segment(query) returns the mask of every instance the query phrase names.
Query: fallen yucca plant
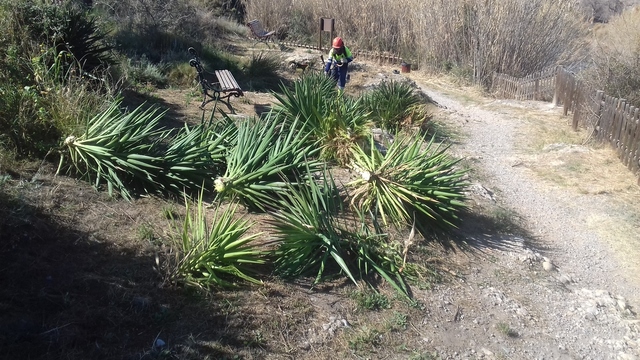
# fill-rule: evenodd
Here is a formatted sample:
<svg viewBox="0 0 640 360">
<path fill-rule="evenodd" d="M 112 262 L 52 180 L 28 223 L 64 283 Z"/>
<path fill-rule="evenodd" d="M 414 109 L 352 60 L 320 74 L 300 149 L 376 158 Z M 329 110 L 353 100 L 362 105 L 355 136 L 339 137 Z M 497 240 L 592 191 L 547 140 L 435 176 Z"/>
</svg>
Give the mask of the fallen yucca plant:
<svg viewBox="0 0 640 360">
<path fill-rule="evenodd" d="M 297 119 L 293 123 L 294 127 L 286 128 L 273 116 L 258 120 L 248 120 L 239 124 L 235 145 L 230 149 L 226 157 L 227 168 L 225 174 L 215 179 L 215 189 L 221 197 L 236 198 L 249 209 L 264 211 L 268 205 L 272 203 L 277 194 L 288 189 L 289 184 L 297 181 L 297 174 L 305 173 L 306 166 L 314 172 L 321 169 L 322 162 L 314 159 L 318 151 L 317 147 L 312 143 L 308 141 L 308 134 L 295 130 Z"/>
<path fill-rule="evenodd" d="M 166 189 L 168 185 L 159 180 L 163 169 L 163 161 L 157 150 L 159 143 L 168 138 L 168 132 L 158 129 L 158 122 L 165 112 L 159 112 L 157 108 L 150 107 L 145 109 L 143 105 L 128 113 L 124 114 L 119 110 L 120 99 L 112 104 L 108 109 L 89 120 L 84 134 L 78 137 L 70 136 L 65 139 L 64 143 L 68 152 L 68 156 L 75 171 L 91 181 L 95 181 L 96 188 L 105 181 L 111 196 L 116 189 L 126 200 L 131 198 L 131 189 L 142 192 L 153 192 Z M 65 158 L 64 153 L 61 157 L 58 172 L 61 171 Z"/>
<path fill-rule="evenodd" d="M 280 244 L 275 253 L 275 269 L 278 274 L 286 278 L 292 278 L 309 275 L 315 275 L 315 283 L 322 281 L 327 271 L 334 272 L 339 271 L 358 285 L 358 279 L 366 280 L 375 273 L 388 281 L 395 289 L 406 295 L 408 291 L 400 274 L 401 270 L 396 261 L 400 256 L 385 242 L 386 236 L 377 232 L 361 231 L 366 229 L 361 220 L 351 218 L 342 210 L 342 200 L 332 178 L 326 172 L 320 181 L 309 181 L 307 186 L 299 187 L 283 194 L 272 213 L 273 218 L 269 221 L 274 230 L 276 239 Z"/>
<path fill-rule="evenodd" d="M 247 230 L 252 226 L 249 222 L 235 216 L 237 205 L 233 203 L 224 209 L 217 205 L 213 218 L 208 220 L 206 207 L 202 200 L 203 192 L 201 192 L 198 201 L 194 205 L 185 198 L 186 214 L 183 223 L 176 227 L 173 240 L 177 249 L 175 256 L 172 277 L 175 282 L 204 289 L 208 289 L 215 286 L 224 287 L 236 287 L 235 277 L 253 283 L 262 283 L 254 277 L 256 267 L 265 263 L 264 257 L 265 253 L 254 242 L 262 233 L 246 235 Z"/>
<path fill-rule="evenodd" d="M 224 173 L 226 169 L 225 157 L 235 141 L 237 129 L 232 122 L 220 122 L 213 124 L 202 124 L 190 127 L 186 124 L 171 140 L 163 156 L 164 168 L 163 172 L 167 178 L 167 182 L 174 192 L 178 193 L 189 189 L 210 188 L 215 177 Z"/>
<path fill-rule="evenodd" d="M 416 227 L 422 230 L 439 228 L 444 230 L 455 226 L 454 222 L 457 218 L 457 212 L 465 207 L 463 193 L 465 185 L 463 178 L 465 171 L 458 169 L 455 165 L 460 161 L 450 158 L 446 153 L 447 147 L 435 143 L 433 138 L 426 144 L 422 136 L 397 136 L 384 155 L 376 148 L 373 137 L 367 151 L 357 146 L 352 147 L 353 159 L 352 167 L 360 174 L 359 178 L 347 184 L 351 191 L 351 205 L 363 212 L 370 211 L 381 218 L 383 225 L 393 225 L 412 224 L 417 217 Z"/>
<path fill-rule="evenodd" d="M 350 279 L 357 283 L 348 266 L 346 256 L 348 249 L 347 237 L 345 231 L 336 226 L 342 206 L 340 197 L 332 178 L 323 175 L 322 185 L 312 180 L 307 185 L 283 194 L 277 205 L 276 210 L 271 213 L 273 219 L 269 221 L 275 231 L 275 236 L 281 243 L 276 253 L 275 268 L 277 273 L 285 277 L 291 278 L 316 273 L 316 283 L 322 279 L 323 273 L 330 262 L 338 265 Z"/>
</svg>

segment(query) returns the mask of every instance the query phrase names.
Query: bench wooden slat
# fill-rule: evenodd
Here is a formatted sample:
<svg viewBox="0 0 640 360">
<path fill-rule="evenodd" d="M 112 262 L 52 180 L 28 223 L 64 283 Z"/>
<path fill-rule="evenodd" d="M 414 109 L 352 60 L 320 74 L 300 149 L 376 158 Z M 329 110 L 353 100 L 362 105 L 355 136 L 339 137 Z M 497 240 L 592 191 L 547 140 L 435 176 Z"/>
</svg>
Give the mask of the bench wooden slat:
<svg viewBox="0 0 640 360">
<path fill-rule="evenodd" d="M 230 71 L 226 70 L 215 70 L 215 74 L 220 84 L 220 87 L 223 92 L 236 91 L 241 91 L 240 87 Z"/>
<path fill-rule="evenodd" d="M 227 105 L 233 114 L 234 110 L 229 101 L 230 96 L 240 97 L 244 96 L 243 92 L 233 75 L 229 70 L 215 70 L 215 74 L 217 82 L 213 83 L 209 82 L 205 75 L 205 71 L 201 64 L 196 51 L 194 48 L 189 48 L 189 53 L 195 57 L 189 61 L 189 65 L 195 68 L 198 74 L 198 80 L 202 88 L 203 100 L 200 106 L 202 110 L 206 104 L 212 101 L 222 101 Z"/>
</svg>

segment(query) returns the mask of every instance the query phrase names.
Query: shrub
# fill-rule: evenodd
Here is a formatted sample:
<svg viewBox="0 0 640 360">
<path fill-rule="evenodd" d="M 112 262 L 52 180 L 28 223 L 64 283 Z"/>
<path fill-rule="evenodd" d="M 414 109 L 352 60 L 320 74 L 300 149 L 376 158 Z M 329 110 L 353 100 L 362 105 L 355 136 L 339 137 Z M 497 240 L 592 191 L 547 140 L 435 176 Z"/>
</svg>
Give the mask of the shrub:
<svg viewBox="0 0 640 360">
<path fill-rule="evenodd" d="M 358 146 L 352 147 L 354 161 L 352 167 L 362 176 L 346 185 L 351 188 L 350 201 L 352 207 L 364 213 L 372 212 L 385 225 L 398 225 L 405 226 L 413 224 L 424 233 L 436 229 L 446 230 L 456 226 L 457 212 L 465 207 L 463 201 L 465 184 L 462 179 L 465 171 L 456 168 L 457 160 L 451 159 L 446 153 L 447 148 L 434 143 L 433 139 L 426 144 L 421 136 L 398 136 L 389 147 L 384 156 L 372 141 L 368 153 Z"/>
<path fill-rule="evenodd" d="M 189 193 L 206 185 L 211 185 L 211 179 L 221 173 L 224 169 L 223 159 L 227 152 L 228 141 L 234 142 L 236 128 L 222 122 L 218 125 L 203 124 L 191 127 L 186 126 L 172 137 L 170 132 L 159 128 L 159 122 L 164 113 L 157 108 L 142 105 L 128 113 L 122 113 L 119 108 L 120 101 L 116 101 L 105 111 L 89 120 L 85 132 L 78 136 L 68 136 L 65 141 L 66 151 L 71 162 L 69 169 L 90 181 L 95 181 L 95 186 L 105 183 L 111 196 L 116 190 L 124 199 L 131 199 L 135 194 L 146 193 L 168 193 L 179 194 L 185 191 Z M 62 156 L 58 172 L 62 170 L 67 156 Z"/>
<path fill-rule="evenodd" d="M 351 222 L 350 216 L 345 214 L 342 205 L 342 200 L 331 176 L 325 171 L 319 181 L 308 181 L 307 186 L 292 188 L 288 192 L 282 193 L 281 200 L 274 206 L 275 210 L 271 212 L 273 219 L 269 221 L 280 244 L 274 255 L 276 272 L 287 279 L 302 276 L 315 275 L 315 283 L 322 281 L 326 272 L 339 272 L 358 285 L 358 279 L 369 280 L 372 275 L 379 275 L 398 291 L 406 296 L 408 292 L 401 274 L 401 266 L 397 260 L 401 258 L 393 246 L 388 245 L 386 235 L 367 227 L 362 216 Z"/>
<path fill-rule="evenodd" d="M 424 120 L 424 112 L 421 108 L 422 100 L 419 95 L 415 93 L 413 87 L 406 82 L 384 81 L 374 89 L 363 96 L 364 105 L 370 110 L 373 120 L 377 126 L 394 133 L 398 132 L 403 126 L 412 124 Z"/>
<path fill-rule="evenodd" d="M 280 120 L 286 123 L 298 118 L 302 119 L 300 123 L 303 127 L 299 130 L 310 134 L 311 141 L 318 141 L 320 145 L 320 155 L 324 160 L 335 161 L 343 165 L 348 163 L 350 158 L 350 148 L 353 143 L 361 143 L 370 133 L 371 120 L 368 112 L 362 101 L 341 95 L 337 91 L 333 80 L 321 74 L 311 73 L 296 81 L 291 88 L 281 87 L 282 94 L 274 94 L 279 103 L 274 107 L 274 111 Z"/>
<path fill-rule="evenodd" d="M 109 80 L 98 69 L 110 61 L 109 47 L 103 43 L 104 36 L 98 29 L 96 22 L 81 8 L 69 2 L 62 6 L 36 1 L 26 0 L 15 3 L 0 1 L 0 24 L 6 31 L 0 41 L 0 119 L 0 141 L 3 147 L 14 150 L 18 155 L 43 156 L 60 143 L 62 134 L 74 131 L 88 118 L 103 109 L 112 99 Z"/>
<path fill-rule="evenodd" d="M 250 89 L 261 90 L 274 90 L 278 88 L 280 84 L 280 78 L 277 72 L 281 66 L 281 60 L 278 56 L 269 55 L 262 52 L 257 54 L 253 53 L 250 60 L 243 69 L 243 76 L 248 83 Z"/>
<path fill-rule="evenodd" d="M 595 36 L 592 48 L 592 65 L 580 74 L 581 78 L 592 87 L 603 90 L 607 95 L 625 99 L 636 107 L 640 107 L 640 25 L 640 8 L 626 12 L 605 26 L 595 27 L 594 32 Z"/>
<path fill-rule="evenodd" d="M 20 2 L 12 8 L 13 28 L 12 34 L 19 36 L 26 33 L 28 40 L 25 45 L 31 42 L 53 48 L 56 55 L 65 52 L 71 53 L 83 72 L 91 72 L 99 68 L 108 66 L 112 61 L 110 54 L 111 46 L 106 43 L 106 34 L 100 30 L 95 19 L 82 8 L 71 1 L 65 1 L 62 5 L 54 4 L 49 4 L 35 0 L 28 0 Z M 14 43 L 20 43 L 25 39 L 14 39 Z M 47 63 L 49 67 L 53 63 Z"/>
<path fill-rule="evenodd" d="M 256 266 L 265 263 L 264 254 L 254 242 L 261 234 L 245 235 L 251 227 L 250 223 L 236 216 L 237 205 L 232 204 L 224 209 L 217 205 L 212 221 L 208 221 L 207 211 L 202 199 L 204 193 L 200 193 L 198 200 L 194 205 L 185 198 L 186 212 L 184 220 L 180 226 L 176 227 L 173 238 L 177 250 L 173 259 L 172 278 L 175 282 L 208 290 L 213 287 L 236 287 L 236 282 L 234 278 L 260 284 L 259 280 L 254 277 Z"/>
<path fill-rule="evenodd" d="M 277 194 L 288 190 L 290 185 L 297 182 L 296 175 L 303 173 L 305 169 L 310 168 L 316 171 L 320 168 L 321 163 L 314 159 L 318 151 L 316 146 L 308 141 L 308 135 L 294 130 L 297 122 L 293 122 L 294 128 L 286 128 L 273 116 L 269 116 L 258 121 L 254 119 L 245 120 L 238 125 L 237 139 L 226 155 L 227 172 L 215 179 L 215 189 L 220 197 L 236 199 L 252 211 L 265 211 L 272 203 L 273 199 Z"/>
</svg>

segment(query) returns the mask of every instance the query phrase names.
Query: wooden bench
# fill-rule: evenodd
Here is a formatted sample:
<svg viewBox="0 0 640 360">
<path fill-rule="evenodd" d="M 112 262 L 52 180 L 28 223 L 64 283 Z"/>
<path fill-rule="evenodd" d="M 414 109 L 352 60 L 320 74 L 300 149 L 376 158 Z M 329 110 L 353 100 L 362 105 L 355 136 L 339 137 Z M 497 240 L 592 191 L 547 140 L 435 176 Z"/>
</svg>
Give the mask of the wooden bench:
<svg viewBox="0 0 640 360">
<path fill-rule="evenodd" d="M 189 64 L 196 69 L 198 76 L 198 80 L 201 86 L 203 95 L 203 100 L 200 106 L 201 109 L 204 109 L 205 105 L 213 101 L 221 101 L 225 103 L 233 114 L 234 110 L 230 103 L 229 98 L 232 96 L 239 97 L 244 95 L 242 90 L 233 75 L 229 70 L 215 70 L 214 74 L 216 78 L 217 82 L 209 82 L 205 75 L 205 71 L 200 61 L 196 51 L 192 48 L 189 48 L 189 52 L 195 57 L 189 61 Z"/>
<path fill-rule="evenodd" d="M 255 19 L 247 23 L 247 25 L 250 29 L 252 34 L 256 39 L 256 43 L 254 45 L 259 42 L 263 42 L 269 47 L 268 41 L 270 40 L 272 36 L 276 34 L 276 31 L 271 31 L 267 32 L 263 27 L 259 20 Z"/>
</svg>

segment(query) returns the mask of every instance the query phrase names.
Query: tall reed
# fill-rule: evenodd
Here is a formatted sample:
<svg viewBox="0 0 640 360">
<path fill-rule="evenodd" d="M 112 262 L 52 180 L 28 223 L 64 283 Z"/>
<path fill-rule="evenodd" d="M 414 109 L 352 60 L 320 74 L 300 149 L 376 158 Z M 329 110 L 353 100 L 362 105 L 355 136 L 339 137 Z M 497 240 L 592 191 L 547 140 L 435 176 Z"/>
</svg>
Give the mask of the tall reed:
<svg viewBox="0 0 640 360">
<path fill-rule="evenodd" d="M 529 1 L 513 0 L 417 0 L 395 1 L 378 0 L 360 1 L 299 0 L 294 2 L 282 0 L 266 1 L 245 1 L 247 18 L 259 18 L 269 29 L 283 29 L 307 31 L 306 37 L 318 37 L 320 17 L 336 18 L 336 34 L 343 37 L 352 49 L 387 51 L 395 53 L 411 62 L 438 68 L 450 69 L 454 67 L 464 68 L 476 82 L 487 84 L 494 71 L 509 73 L 516 76 L 524 75 L 567 60 L 577 53 L 586 32 L 586 26 L 582 14 L 576 5 L 568 1 L 534 0 Z"/>
</svg>

